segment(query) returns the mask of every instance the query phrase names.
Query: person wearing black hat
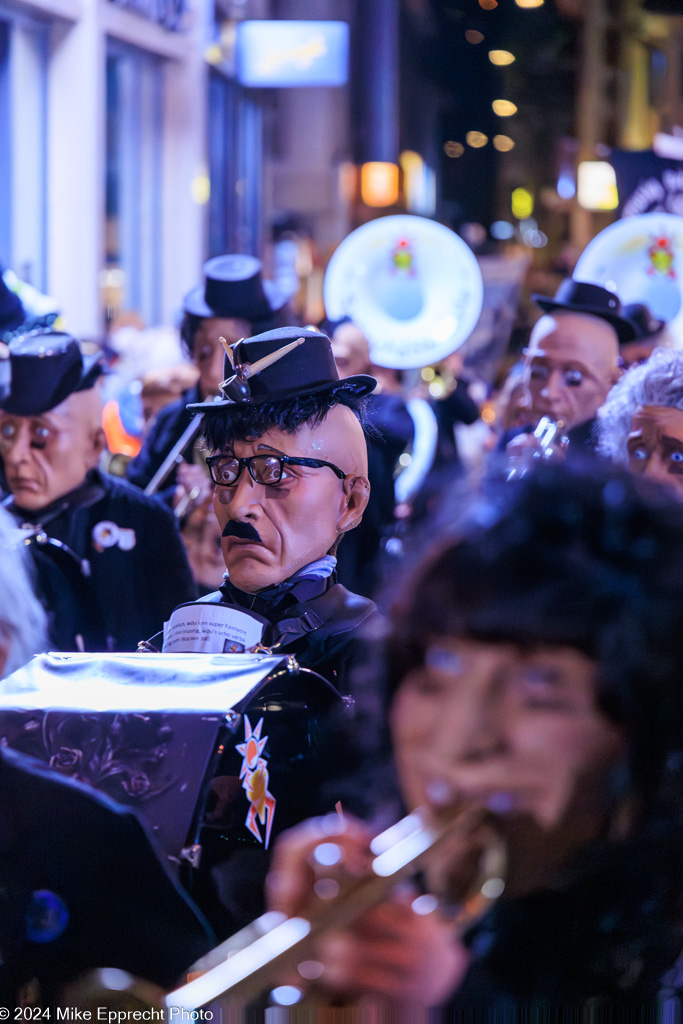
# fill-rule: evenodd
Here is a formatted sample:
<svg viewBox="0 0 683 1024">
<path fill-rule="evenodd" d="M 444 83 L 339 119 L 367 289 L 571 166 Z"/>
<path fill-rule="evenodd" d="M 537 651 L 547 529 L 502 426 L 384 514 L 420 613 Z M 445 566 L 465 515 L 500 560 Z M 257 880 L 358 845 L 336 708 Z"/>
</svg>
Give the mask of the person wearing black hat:
<svg viewBox="0 0 683 1024">
<path fill-rule="evenodd" d="M 102 403 L 98 381 L 102 368 L 96 360 L 85 366 L 77 340 L 65 333 L 35 330 L 16 339 L 9 346 L 12 380 L 9 395 L 0 401 L 0 462 L 10 496 L 3 503 L 25 533 L 36 564 L 40 589 L 51 618 L 50 639 L 55 649 L 135 650 L 139 641 L 158 629 L 176 604 L 195 597 L 194 584 L 173 517 L 159 501 L 140 494 L 136 488 L 99 471 L 97 465 L 105 443 L 101 423 Z"/>
<path fill-rule="evenodd" d="M 227 571 L 223 586 L 203 600 L 245 611 L 262 624 L 262 644 L 294 654 L 303 666 L 317 670 L 344 693 L 348 664 L 353 655 L 357 628 L 374 612 L 373 602 L 350 593 L 337 582 L 335 553 L 343 534 L 358 526 L 368 503 L 367 448 L 360 418 L 363 397 L 374 389 L 375 379 L 361 373 L 340 380 L 328 338 L 312 329 L 290 327 L 263 333 L 226 347 L 224 380 L 216 400 L 190 404 L 190 411 L 205 414 L 204 435 L 211 455 L 206 459 L 215 485 L 214 508 L 222 534 L 222 549 Z"/>
<path fill-rule="evenodd" d="M 314 670 L 345 696 L 356 686 L 350 671 L 364 653 L 360 627 L 370 625 L 376 609 L 371 600 L 350 592 L 336 578 L 336 551 L 344 535 L 360 524 L 369 496 L 367 445 L 361 421 L 363 398 L 375 388 L 376 379 L 360 373 L 340 379 L 328 337 L 310 328 L 288 327 L 263 333 L 226 347 L 224 378 L 216 400 L 193 404 L 190 411 L 203 414 L 209 468 L 215 487 L 213 506 L 221 534 L 222 553 L 227 569 L 222 587 L 192 606 L 175 609 L 166 636 L 184 634 L 204 608 L 217 644 L 211 650 L 228 651 L 237 631 L 250 635 L 248 650 L 260 645 L 295 657 L 301 668 Z M 246 844 L 236 857 L 224 837 L 202 839 L 202 896 L 198 900 L 221 935 L 261 913 L 267 859 L 261 846 Z M 320 774 L 311 779 L 306 805 L 332 810 L 354 768 L 347 745 L 336 754 L 333 726 L 319 754 Z M 173 649 L 187 651 L 198 649 L 191 644 Z M 198 647 L 206 651 L 202 635 Z"/>
<path fill-rule="evenodd" d="M 147 488 L 157 471 L 193 420 L 186 405 L 210 399 L 217 392 L 222 379 L 223 353 L 219 338 L 224 337 L 231 345 L 242 338 L 276 326 L 278 312 L 284 306 L 287 296 L 280 292 L 274 283 L 263 278 L 261 261 L 250 255 L 229 254 L 211 259 L 204 266 L 204 284 L 194 288 L 184 298 L 180 334 L 185 347 L 199 371 L 198 383 L 177 401 L 170 404 L 159 414 L 145 440 L 140 454 L 128 464 L 126 474 L 129 481 L 142 488 Z M 210 481 L 201 455 L 191 439 L 181 454 L 180 465 L 175 465 L 159 486 L 158 494 L 169 504 L 175 506 L 196 488 L 195 502 L 210 497 Z"/>
<path fill-rule="evenodd" d="M 633 366 L 641 364 L 647 360 L 652 353 L 655 347 L 669 347 L 673 344 L 667 330 L 667 322 L 656 318 L 646 304 L 639 302 L 624 305 L 624 315 L 634 326 L 636 333 L 634 339 L 619 346 L 623 369 L 626 370 Z"/>
<path fill-rule="evenodd" d="M 620 300 L 614 293 L 597 285 L 569 279 L 562 283 L 554 297 L 535 295 L 531 296 L 545 314 L 535 323 L 525 354 L 525 380 L 527 387 L 527 414 L 531 430 L 535 429 L 543 416 L 557 424 L 561 433 L 569 439 L 569 452 L 591 450 L 594 445 L 595 415 L 620 375 L 619 344 L 631 340 L 635 335 L 634 325 L 623 316 Z M 533 439 L 517 438 L 511 442 L 514 451 L 534 443 Z"/>
</svg>

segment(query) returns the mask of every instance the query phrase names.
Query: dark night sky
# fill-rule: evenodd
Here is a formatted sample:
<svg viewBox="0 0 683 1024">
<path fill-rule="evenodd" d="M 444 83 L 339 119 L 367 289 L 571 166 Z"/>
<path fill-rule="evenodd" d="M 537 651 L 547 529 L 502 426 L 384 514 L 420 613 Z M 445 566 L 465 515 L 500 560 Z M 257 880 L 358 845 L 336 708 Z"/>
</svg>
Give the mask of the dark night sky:
<svg viewBox="0 0 683 1024">
<path fill-rule="evenodd" d="M 526 176 L 540 184 L 551 184 L 555 171 L 551 166 L 554 147 L 561 137 L 571 132 L 574 95 L 575 25 L 559 16 L 551 0 L 538 9 L 522 10 L 511 0 L 500 0 L 495 10 L 483 10 L 478 0 L 428 0 L 429 17 L 419 16 L 415 4 L 405 4 L 403 27 L 402 105 L 406 146 L 419 134 L 423 115 L 425 86 L 440 112 L 432 131 L 435 135 L 434 153 L 439 155 L 443 197 L 450 202 L 453 220 L 478 220 L 488 225 L 495 218 L 501 159 L 509 162 L 513 154 L 499 155 L 490 143 L 480 150 L 466 147 L 462 158 L 447 158 L 442 145 L 448 140 L 464 143 L 468 130 L 482 131 L 491 138 L 500 132 L 516 138 L 515 166 L 524 164 Z M 518 107 L 518 114 L 509 119 L 496 117 L 490 105 L 495 98 L 511 99 Z M 494 67 L 487 58 L 490 49 L 506 49 L 515 54 L 516 63 L 504 68 Z M 485 36 L 477 46 L 467 41 L 466 33 L 473 30 Z"/>
</svg>

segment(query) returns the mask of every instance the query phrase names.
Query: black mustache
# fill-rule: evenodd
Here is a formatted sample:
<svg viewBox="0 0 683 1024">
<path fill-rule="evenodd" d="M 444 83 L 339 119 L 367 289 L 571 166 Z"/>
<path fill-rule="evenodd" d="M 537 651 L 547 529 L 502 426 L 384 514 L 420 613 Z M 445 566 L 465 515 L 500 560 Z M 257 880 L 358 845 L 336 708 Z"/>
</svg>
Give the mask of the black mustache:
<svg viewBox="0 0 683 1024">
<path fill-rule="evenodd" d="M 223 538 L 233 536 L 237 538 L 262 543 L 261 537 L 258 532 L 250 523 L 241 521 L 229 520 L 221 533 Z"/>
</svg>

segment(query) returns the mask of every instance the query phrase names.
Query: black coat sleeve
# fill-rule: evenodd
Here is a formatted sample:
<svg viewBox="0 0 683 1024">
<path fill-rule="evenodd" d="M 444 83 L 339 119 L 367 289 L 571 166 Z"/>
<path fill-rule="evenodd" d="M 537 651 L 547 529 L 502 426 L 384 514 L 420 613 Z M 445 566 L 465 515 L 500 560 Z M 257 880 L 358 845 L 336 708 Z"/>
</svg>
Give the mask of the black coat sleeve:
<svg viewBox="0 0 683 1024">
<path fill-rule="evenodd" d="M 184 407 L 191 396 L 184 396 L 179 400 L 170 404 L 159 412 L 148 432 L 139 454 L 127 464 L 126 477 L 128 481 L 141 489 L 145 488 L 191 421 L 192 415 Z M 171 504 L 175 488 L 176 472 L 175 468 L 170 474 L 158 494 L 167 504 Z"/>
<path fill-rule="evenodd" d="M 63 983 L 97 967 L 116 967 L 169 988 L 175 984 L 192 963 L 212 947 L 213 937 L 205 922 L 168 873 L 146 832 L 134 813 L 70 780 L 63 779 L 27 758 L 8 752 L 0 763 L 0 810 L 4 841 L 0 850 L 0 881 L 5 897 L 0 932 L 5 960 L 0 966 L 0 991 L 8 999 L 22 982 L 34 976 L 40 980 L 44 995 L 49 998 Z M 42 930 L 43 939 L 37 940 L 28 923 L 36 895 L 47 893 L 60 904 L 63 916 L 57 927 L 40 919 L 32 928 Z"/>
</svg>

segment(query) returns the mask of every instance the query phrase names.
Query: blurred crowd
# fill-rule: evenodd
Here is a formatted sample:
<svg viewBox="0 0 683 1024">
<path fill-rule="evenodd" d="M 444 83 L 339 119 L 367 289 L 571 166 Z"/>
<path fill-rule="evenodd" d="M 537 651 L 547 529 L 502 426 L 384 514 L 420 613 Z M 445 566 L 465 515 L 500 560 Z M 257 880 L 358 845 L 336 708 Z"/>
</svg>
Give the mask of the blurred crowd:
<svg viewBox="0 0 683 1024">
<path fill-rule="evenodd" d="M 532 295 L 538 316 L 522 345 L 507 353 L 493 382 L 480 379 L 466 346 L 422 371 L 374 365 L 369 339 L 351 318 L 304 325 L 255 257 L 227 253 L 206 263 L 200 283 L 183 299 L 178 331 L 144 328 L 131 317 L 118 318 L 100 347 L 72 337 L 54 310 L 31 312 L 10 278 L 0 275 L 0 442 L 3 554 L 0 570 L 0 645 L 9 695 L 14 673 L 40 652 L 200 654 L 284 654 L 322 679 L 349 712 L 315 753 L 327 766 L 299 798 L 295 815 L 266 856 L 277 800 L 268 787 L 266 739 L 248 718 L 240 776 L 212 788 L 217 803 L 246 798 L 251 846 L 233 857 L 207 843 L 193 902 L 166 873 L 133 813 L 42 766 L 0 745 L 0 989 L 8 1005 L 39 1006 L 81 998 L 65 986 L 92 967 L 118 968 L 170 989 L 213 946 L 265 911 L 317 920 L 325 882 L 345 894 L 374 871 L 372 837 L 383 821 L 413 811 L 409 835 L 438 848 L 416 876 L 340 915 L 270 985 L 275 1003 L 355 1007 L 386 1019 L 421 1009 L 442 1020 L 680 1020 L 683 941 L 683 408 L 683 353 L 669 327 L 643 301 L 626 304 L 601 284 L 566 278 L 553 295 Z M 173 640 L 210 616 L 218 641 Z"/>
</svg>

